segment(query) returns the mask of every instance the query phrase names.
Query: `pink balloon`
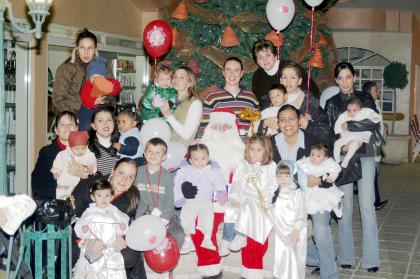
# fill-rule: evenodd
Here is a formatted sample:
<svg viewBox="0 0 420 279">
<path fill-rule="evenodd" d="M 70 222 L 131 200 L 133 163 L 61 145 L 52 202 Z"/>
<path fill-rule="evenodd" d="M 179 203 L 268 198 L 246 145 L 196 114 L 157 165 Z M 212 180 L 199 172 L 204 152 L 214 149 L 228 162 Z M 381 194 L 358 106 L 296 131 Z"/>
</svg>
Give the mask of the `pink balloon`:
<svg viewBox="0 0 420 279">
<path fill-rule="evenodd" d="M 295 6 L 293 0 L 269 0 L 267 4 L 266 9 L 267 18 L 271 26 L 276 30 L 280 31 L 286 28 L 290 24 L 293 19 L 295 12 Z"/>
</svg>

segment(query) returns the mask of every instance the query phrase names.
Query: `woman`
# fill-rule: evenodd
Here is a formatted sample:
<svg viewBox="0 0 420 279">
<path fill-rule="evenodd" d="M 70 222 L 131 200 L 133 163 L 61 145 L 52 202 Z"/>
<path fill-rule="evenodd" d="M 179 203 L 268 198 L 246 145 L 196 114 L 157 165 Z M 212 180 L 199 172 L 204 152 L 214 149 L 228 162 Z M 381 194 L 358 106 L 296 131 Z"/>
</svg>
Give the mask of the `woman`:
<svg viewBox="0 0 420 279">
<path fill-rule="evenodd" d="M 300 111 L 301 116 L 299 122 L 299 127 L 307 132 L 318 138 L 323 144 L 331 144 L 331 137 L 329 127 L 326 123 L 326 116 L 319 106 L 319 100 L 314 97 L 313 94 L 309 94 L 309 100 L 306 92 L 301 89 L 306 87 L 302 82 L 304 78 L 304 71 L 300 65 L 292 61 L 288 61 L 282 66 L 280 72 L 280 83 L 285 86 L 287 91 L 287 104 L 291 104 Z"/>
<path fill-rule="evenodd" d="M 114 192 L 114 197 L 111 203 L 121 211 L 125 213 L 130 217 L 130 221 L 134 220 L 140 197 L 137 189 L 133 184 L 137 174 L 137 167 L 135 161 L 128 158 L 123 158 L 117 162 L 108 179 L 112 185 Z M 127 274 L 127 278 L 146 278 L 143 259 L 141 253 L 128 248 L 125 240 L 121 237 L 116 243 L 114 248 L 122 253 Z M 80 217 L 92 201 L 90 198 L 90 186 L 94 180 L 98 179 L 98 176 L 81 181 L 72 193 L 75 199 L 75 213 L 77 217 Z M 97 239 L 92 245 L 94 252 L 99 253 L 104 249 L 104 243 Z M 77 245 L 73 245 L 76 246 L 73 250 L 73 258 L 78 258 L 79 252 Z"/>
<path fill-rule="evenodd" d="M 171 141 L 181 143 L 187 148 L 193 141 L 197 132 L 201 119 L 203 108 L 202 102 L 198 98 L 198 94 L 196 88 L 196 82 L 193 71 L 188 66 L 181 66 L 176 69 L 172 82 L 173 86 L 178 92 L 177 98 L 178 98 L 177 104 L 175 112 L 171 115 L 168 102 L 164 100 L 164 104 L 161 110 L 162 114 L 165 116 L 172 129 Z"/>
<path fill-rule="evenodd" d="M 358 189 L 359 205 L 361 213 L 363 237 L 362 250 L 363 259 L 362 265 L 369 272 L 377 272 L 379 265 L 379 255 L 378 232 L 376 216 L 374 204 L 375 152 L 372 137 L 369 143 L 363 144 L 356 154 L 360 157 L 362 173 L 362 178 L 357 181 Z M 332 132 L 334 128 L 335 122 L 340 114 L 346 110 L 346 101 L 353 97 L 359 98 L 362 102 L 364 107 L 377 111 L 374 101 L 370 94 L 359 92 L 354 90 L 354 84 L 356 77 L 353 66 L 347 62 L 341 62 L 335 68 L 334 74 L 336 82 L 340 89 L 340 93 L 334 96 L 327 101 L 325 109 L 328 116 L 328 123 Z M 350 268 L 354 263 L 354 245 L 352 227 L 353 205 L 353 183 L 342 185 L 339 189 L 345 193 L 342 203 L 343 209 L 343 215 L 338 224 L 339 253 L 338 258 L 339 262 L 343 268 Z M 348 131 L 372 131 L 380 126 L 368 120 L 367 121 L 355 122 L 350 121 L 346 122 Z M 346 147 L 342 148 L 345 152 Z"/>
<path fill-rule="evenodd" d="M 78 35 L 76 39 L 76 47 L 73 49 L 71 57 L 62 63 L 57 69 L 54 84 L 52 98 L 53 103 L 58 112 L 65 111 L 70 111 L 76 113 L 86 113 L 86 110 L 79 112 L 81 105 L 80 91 L 86 80 L 86 70 L 88 65 L 99 56 L 97 49 L 97 39 L 95 35 L 86 29 L 83 29 Z M 114 78 L 110 67 L 108 67 L 108 71 L 107 78 Z"/>
<path fill-rule="evenodd" d="M 32 173 L 32 178 L 31 182 L 32 186 L 32 191 L 36 200 L 48 200 L 56 198 L 56 190 L 57 184 L 51 172 L 51 169 L 56 156 L 60 151 L 65 150 L 68 145 L 68 139 L 70 132 L 77 131 L 78 127 L 77 122 L 77 116 L 72 112 L 64 111 L 59 113 L 58 113 L 55 119 L 54 132 L 56 136 L 56 140 L 50 144 L 41 148 L 35 167 Z M 70 169 L 71 174 L 83 178 L 87 177 L 83 168 L 84 167 L 75 162 L 70 165 Z"/>
<path fill-rule="evenodd" d="M 281 107 L 278 113 L 278 124 L 280 133 L 272 137 L 274 154 L 274 160 L 277 164 L 281 160 L 290 160 L 295 162 L 301 158 L 310 156 L 311 146 L 318 140 L 311 135 L 299 129 L 300 111 L 293 106 L 288 104 Z M 316 249 L 312 241 L 308 243 L 307 266 L 318 266 L 320 270 L 321 279 L 334 278 L 338 278 L 338 273 L 336 268 L 334 247 L 331 232 L 330 223 L 329 225 L 330 216 L 330 212 L 324 212 L 311 215 L 313 226 L 313 237 L 316 244 Z M 317 185 L 321 185 L 321 178 L 313 176 L 308 176 L 307 186 L 312 187 Z"/>
</svg>

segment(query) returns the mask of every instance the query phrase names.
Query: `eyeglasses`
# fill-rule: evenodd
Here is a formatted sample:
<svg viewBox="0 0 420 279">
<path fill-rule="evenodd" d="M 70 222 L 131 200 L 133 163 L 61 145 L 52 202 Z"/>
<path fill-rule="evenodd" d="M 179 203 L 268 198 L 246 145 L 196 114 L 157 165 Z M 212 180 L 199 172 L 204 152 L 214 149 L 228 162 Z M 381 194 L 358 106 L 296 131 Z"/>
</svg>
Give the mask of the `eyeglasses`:
<svg viewBox="0 0 420 279">
<path fill-rule="evenodd" d="M 278 121 L 280 124 L 290 123 L 294 123 L 298 122 L 298 118 L 296 117 L 291 117 L 287 118 L 283 117 L 281 118 L 279 118 Z"/>
</svg>

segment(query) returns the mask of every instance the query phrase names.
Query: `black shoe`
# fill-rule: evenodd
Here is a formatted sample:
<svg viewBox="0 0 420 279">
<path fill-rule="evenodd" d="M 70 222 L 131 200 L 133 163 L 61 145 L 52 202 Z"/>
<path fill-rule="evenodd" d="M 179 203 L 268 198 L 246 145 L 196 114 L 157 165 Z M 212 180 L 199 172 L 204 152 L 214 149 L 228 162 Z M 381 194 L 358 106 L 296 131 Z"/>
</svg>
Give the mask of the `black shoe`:
<svg viewBox="0 0 420 279">
<path fill-rule="evenodd" d="M 345 264 L 340 266 L 344 269 L 350 269 L 353 267 L 350 265 Z"/>
<path fill-rule="evenodd" d="M 372 273 L 376 273 L 379 269 L 378 267 L 370 267 L 372 268 L 368 268 L 367 271 Z"/>
<path fill-rule="evenodd" d="M 375 203 L 375 209 L 376 211 L 380 210 L 384 207 L 385 207 L 388 202 L 388 198 L 387 200 L 381 201 L 377 203 Z"/>
<path fill-rule="evenodd" d="M 320 269 L 321 268 L 317 267 L 310 273 L 313 275 L 320 276 Z"/>
</svg>

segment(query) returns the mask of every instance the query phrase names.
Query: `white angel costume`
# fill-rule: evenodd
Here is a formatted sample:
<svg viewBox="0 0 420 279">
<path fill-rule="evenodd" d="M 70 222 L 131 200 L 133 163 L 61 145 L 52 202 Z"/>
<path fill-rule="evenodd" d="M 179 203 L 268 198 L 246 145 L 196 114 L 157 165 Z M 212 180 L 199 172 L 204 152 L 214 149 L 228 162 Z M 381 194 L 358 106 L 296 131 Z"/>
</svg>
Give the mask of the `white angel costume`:
<svg viewBox="0 0 420 279">
<path fill-rule="evenodd" d="M 123 257 L 121 253 L 114 250 L 114 243 L 117 237 L 125 234 L 128 228 L 129 217 L 112 204 L 109 205 L 105 208 L 99 208 L 93 202 L 87 210 L 83 213 L 80 219 L 76 222 L 75 231 L 77 237 L 83 240 L 80 245 L 81 251 L 80 256 L 75 266 L 74 271 L 73 278 L 94 279 L 126 279 L 126 274 Z M 102 251 L 103 257 L 90 264 L 85 257 L 86 247 L 86 240 L 101 240 L 106 244 L 107 248 Z M 81 230 L 84 225 L 89 225 L 89 231 L 85 233 Z M 125 224 L 125 230 L 121 230 L 120 224 Z"/>
<path fill-rule="evenodd" d="M 335 134 L 340 134 L 340 139 L 336 140 L 334 144 L 334 158 L 339 163 L 340 159 L 341 148 L 345 145 L 349 144 L 348 150 L 341 164 L 343 168 L 347 167 L 349 162 L 352 157 L 363 143 L 368 143 L 372 134 L 370 131 L 352 132 L 353 131 L 343 130 L 342 125 L 348 121 L 361 121 L 366 119 L 370 120 L 375 123 L 378 123 L 382 121 L 382 117 L 377 113 L 373 110 L 369 108 L 361 108 L 355 117 L 349 116 L 347 111 L 340 114 L 336 121 L 334 126 L 334 130 Z"/>
<path fill-rule="evenodd" d="M 65 199 L 70 196 L 72 192 L 80 180 L 80 177 L 76 176 L 70 174 L 68 170 L 68 164 L 72 162 L 72 160 L 86 167 L 93 167 L 92 173 L 96 173 L 97 169 L 97 161 L 95 156 L 93 152 L 88 149 L 87 148 L 86 153 L 81 156 L 74 156 L 72 152 L 70 146 L 64 150 L 60 151 L 57 155 L 53 163 L 53 166 L 51 170 L 52 173 L 58 173 L 56 195 L 56 199 Z"/>
<path fill-rule="evenodd" d="M 275 204 L 276 235 L 275 238 L 275 258 L 273 272 L 273 277 L 281 279 L 301 279 L 305 278 L 305 270 L 307 247 L 307 215 L 304 195 L 301 189 L 297 188 L 296 183 L 292 182 L 288 187 L 280 187 L 280 191 Z M 291 242 L 289 237 L 293 230 L 299 231 L 299 240 L 295 245 Z"/>
<path fill-rule="evenodd" d="M 341 201 L 344 195 L 345 194 L 341 191 L 333 184 L 330 188 L 321 188 L 317 186 L 311 187 L 307 187 L 305 193 L 307 213 L 312 214 L 334 211 L 335 215 L 340 219 L 342 215 Z M 315 165 L 311 162 L 309 157 L 305 157 L 297 161 L 297 165 L 304 171 L 306 175 L 311 175 L 322 178 L 324 180 L 330 177 L 334 182 L 342 168 L 338 164 L 333 158 L 327 158 L 318 165 Z"/>
<path fill-rule="evenodd" d="M 273 209 L 271 204 L 274 193 L 277 188 L 276 169 L 276 164 L 272 162 L 266 165 L 256 164 L 251 164 L 244 160 L 242 160 L 234 172 L 231 190 L 229 194 L 229 200 L 240 203 L 240 207 L 235 226 L 235 229 L 239 232 L 262 244 L 265 242 L 274 224 L 273 215 Z"/>
</svg>

